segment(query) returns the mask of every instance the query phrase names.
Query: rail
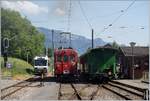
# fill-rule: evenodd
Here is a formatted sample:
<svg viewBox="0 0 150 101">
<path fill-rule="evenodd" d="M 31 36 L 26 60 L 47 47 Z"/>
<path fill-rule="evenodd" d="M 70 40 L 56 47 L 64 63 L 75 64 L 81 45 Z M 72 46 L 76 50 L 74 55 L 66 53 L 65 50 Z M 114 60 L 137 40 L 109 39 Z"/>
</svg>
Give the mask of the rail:
<svg viewBox="0 0 150 101">
<path fill-rule="evenodd" d="M 149 90 L 147 89 L 145 89 L 137 87 L 122 83 L 114 81 L 109 82 L 108 84 L 101 86 L 104 88 L 114 93 L 127 100 L 140 100 L 138 99 L 143 100 L 149 100 Z"/>
<path fill-rule="evenodd" d="M 24 88 L 29 86 L 30 85 L 36 80 L 38 80 L 33 77 L 32 77 L 27 79 L 12 85 L 4 88 L 2 89 L 1 90 L 1 100 L 5 99 L 6 97 L 10 96 L 16 92 Z"/>
</svg>

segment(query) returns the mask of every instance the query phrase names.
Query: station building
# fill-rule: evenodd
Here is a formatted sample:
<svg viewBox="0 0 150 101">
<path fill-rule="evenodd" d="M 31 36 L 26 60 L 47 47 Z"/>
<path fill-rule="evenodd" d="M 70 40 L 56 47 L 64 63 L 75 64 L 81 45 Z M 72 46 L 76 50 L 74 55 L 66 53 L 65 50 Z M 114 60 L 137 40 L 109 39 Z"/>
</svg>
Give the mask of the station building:
<svg viewBox="0 0 150 101">
<path fill-rule="evenodd" d="M 124 46 L 126 47 L 121 47 L 119 48 L 120 52 L 118 59 L 118 60 L 120 64 L 120 70 L 122 74 L 123 74 L 125 78 L 132 79 L 133 77 L 133 68 L 131 67 L 134 67 L 134 79 L 148 79 L 149 73 L 149 47 L 137 46 L 133 47 L 133 52 L 131 47 Z"/>
</svg>

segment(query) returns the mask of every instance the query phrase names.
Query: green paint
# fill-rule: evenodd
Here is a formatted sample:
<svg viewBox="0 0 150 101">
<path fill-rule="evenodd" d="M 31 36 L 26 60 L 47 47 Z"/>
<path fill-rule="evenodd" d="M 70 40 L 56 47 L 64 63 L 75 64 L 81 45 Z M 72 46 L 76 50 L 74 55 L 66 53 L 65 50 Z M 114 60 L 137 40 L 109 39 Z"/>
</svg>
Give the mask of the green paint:
<svg viewBox="0 0 150 101">
<path fill-rule="evenodd" d="M 99 49 L 94 49 L 89 52 L 83 56 L 85 56 L 84 58 L 87 60 L 89 72 L 91 74 L 99 73 L 103 73 L 108 69 L 112 69 L 113 74 L 117 73 L 116 72 L 116 55 L 117 51 L 113 49 L 105 48 L 97 48 Z"/>
</svg>

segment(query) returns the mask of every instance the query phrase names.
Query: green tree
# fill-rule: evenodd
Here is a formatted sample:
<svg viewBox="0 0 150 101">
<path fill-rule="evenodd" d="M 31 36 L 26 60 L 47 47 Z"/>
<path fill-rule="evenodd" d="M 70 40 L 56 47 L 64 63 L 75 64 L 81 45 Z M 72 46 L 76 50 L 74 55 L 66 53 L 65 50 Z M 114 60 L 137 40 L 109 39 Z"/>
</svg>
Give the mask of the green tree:
<svg viewBox="0 0 150 101">
<path fill-rule="evenodd" d="M 26 17 L 24 18 L 19 14 L 20 13 L 12 10 L 6 9 L 4 9 L 2 7 L 1 12 L 1 37 L 2 55 L 4 52 L 4 48 L 2 44 L 3 44 L 3 38 L 8 38 L 13 40 L 10 40 L 10 47 L 8 48 L 9 56 L 14 57 L 20 58 L 26 60 L 27 54 L 29 55 L 29 61 L 31 62 L 34 57 L 34 56 L 39 55 L 44 53 L 44 41 L 45 39 L 44 34 L 41 33 L 37 31 L 37 30 Z"/>
<path fill-rule="evenodd" d="M 116 41 L 113 41 L 112 46 L 113 48 L 117 48 L 118 50 L 119 46 Z"/>
</svg>

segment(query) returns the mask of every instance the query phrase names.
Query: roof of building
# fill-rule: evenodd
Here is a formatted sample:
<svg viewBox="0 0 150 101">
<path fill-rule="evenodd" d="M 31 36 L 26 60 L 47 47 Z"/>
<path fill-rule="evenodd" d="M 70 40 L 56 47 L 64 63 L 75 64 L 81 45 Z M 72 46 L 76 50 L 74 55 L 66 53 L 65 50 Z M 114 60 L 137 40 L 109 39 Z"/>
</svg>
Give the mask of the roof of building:
<svg viewBox="0 0 150 101">
<path fill-rule="evenodd" d="M 135 46 L 133 49 L 133 55 L 136 56 L 145 56 L 149 55 L 149 47 L 145 47 Z M 121 50 L 125 56 L 132 56 L 132 48 L 130 47 L 120 47 Z"/>
</svg>

